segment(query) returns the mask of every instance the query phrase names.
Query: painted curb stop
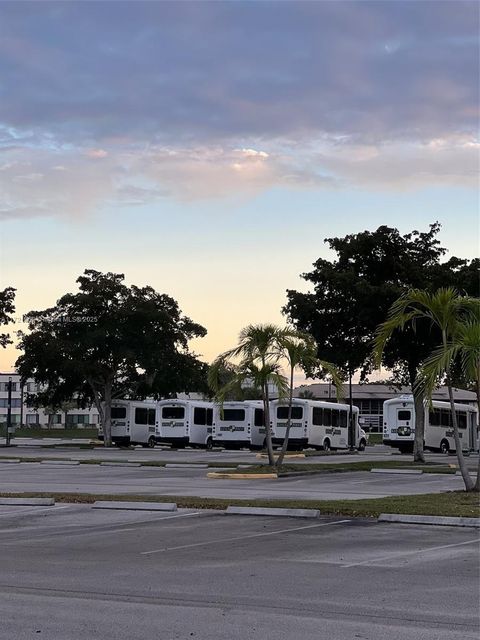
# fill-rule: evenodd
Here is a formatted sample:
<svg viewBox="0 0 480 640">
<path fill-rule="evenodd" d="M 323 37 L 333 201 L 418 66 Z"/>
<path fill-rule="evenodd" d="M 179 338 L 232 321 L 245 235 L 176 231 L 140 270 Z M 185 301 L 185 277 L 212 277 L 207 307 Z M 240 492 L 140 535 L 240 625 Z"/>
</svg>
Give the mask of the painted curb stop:
<svg viewBox="0 0 480 640">
<path fill-rule="evenodd" d="M 152 511 L 177 511 L 177 503 L 142 502 L 128 501 L 123 502 L 119 501 L 95 501 L 92 506 L 93 509 L 129 510 Z"/>
<path fill-rule="evenodd" d="M 399 474 L 404 475 L 419 475 L 423 474 L 423 470 L 419 469 L 411 469 L 391 468 L 393 469 L 385 468 L 372 468 L 371 473 Z"/>
<path fill-rule="evenodd" d="M 5 506 L 9 505 L 14 506 L 55 506 L 55 498 L 31 498 L 13 497 L 11 498 L 0 498 L 0 505 Z"/>
<path fill-rule="evenodd" d="M 380 522 L 388 522 L 410 524 L 435 525 L 440 526 L 446 526 L 469 527 L 480 528 L 480 518 L 458 517 L 437 516 L 417 515 L 395 514 L 380 514 L 377 521 Z"/>
<path fill-rule="evenodd" d="M 228 515 L 243 515 L 266 516 L 277 516 L 303 518 L 318 518 L 320 514 L 320 511 L 315 509 L 275 508 L 253 507 L 229 506 L 228 507 L 225 512 Z"/>
</svg>

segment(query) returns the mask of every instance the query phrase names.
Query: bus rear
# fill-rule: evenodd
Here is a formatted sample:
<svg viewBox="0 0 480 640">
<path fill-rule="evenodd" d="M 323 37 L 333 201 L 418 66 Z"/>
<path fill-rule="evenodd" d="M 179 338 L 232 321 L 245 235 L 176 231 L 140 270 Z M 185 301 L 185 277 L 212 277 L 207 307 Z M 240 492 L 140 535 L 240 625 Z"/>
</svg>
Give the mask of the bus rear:
<svg viewBox="0 0 480 640">
<path fill-rule="evenodd" d="M 213 411 L 213 421 L 212 432 L 213 444 L 217 446 L 221 446 L 227 449 L 238 449 L 244 447 L 250 447 L 250 440 L 249 425 L 251 429 L 251 425 L 248 420 L 247 409 L 247 404 L 239 402 L 226 402 L 221 406 L 215 405 Z"/>
<path fill-rule="evenodd" d="M 156 439 L 158 443 L 165 443 L 179 447 L 183 447 L 187 445 L 189 441 L 189 426 L 188 403 L 184 401 L 172 400 L 166 400 L 158 402 L 159 420 L 159 424 Z"/>
<path fill-rule="evenodd" d="M 385 445 L 397 448 L 403 453 L 412 452 L 413 450 L 415 435 L 415 423 L 414 404 L 412 396 L 404 396 L 385 401 L 383 407 L 383 442 Z"/>
<path fill-rule="evenodd" d="M 294 399 L 291 409 L 290 429 L 288 443 L 289 449 L 302 449 L 307 446 L 308 440 L 308 433 L 307 429 L 308 421 L 308 401 Z M 273 445 L 278 446 L 283 445 L 287 430 L 289 414 L 289 405 L 284 401 L 272 401 L 271 406 L 272 440 Z"/>
</svg>

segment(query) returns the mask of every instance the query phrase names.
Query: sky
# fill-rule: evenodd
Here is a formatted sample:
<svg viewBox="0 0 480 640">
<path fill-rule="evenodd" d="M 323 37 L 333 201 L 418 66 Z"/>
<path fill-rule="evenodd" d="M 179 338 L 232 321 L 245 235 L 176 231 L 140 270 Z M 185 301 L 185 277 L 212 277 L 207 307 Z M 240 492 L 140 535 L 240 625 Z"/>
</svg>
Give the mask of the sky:
<svg viewBox="0 0 480 640">
<path fill-rule="evenodd" d="M 450 254 L 471 259 L 479 254 L 478 142 L 479 72 L 479 5 L 475 2 L 284 2 L 238 2 L 0 2 L 0 290 L 9 285 L 17 288 L 15 330 L 26 328 L 20 321 L 23 312 L 50 307 L 65 292 L 76 290 L 75 280 L 86 268 L 124 273 L 127 284 L 148 285 L 177 299 L 184 314 L 207 327 L 208 335 L 190 345 L 206 362 L 233 345 L 241 328 L 250 323 L 286 323 L 281 313 L 288 288 L 307 290 L 300 276 L 320 257 L 334 259 L 323 240 L 387 224 L 406 232 L 440 221 L 440 239 Z M 13 347 L 0 351 L 0 370 L 11 371 L 18 353 Z"/>
</svg>

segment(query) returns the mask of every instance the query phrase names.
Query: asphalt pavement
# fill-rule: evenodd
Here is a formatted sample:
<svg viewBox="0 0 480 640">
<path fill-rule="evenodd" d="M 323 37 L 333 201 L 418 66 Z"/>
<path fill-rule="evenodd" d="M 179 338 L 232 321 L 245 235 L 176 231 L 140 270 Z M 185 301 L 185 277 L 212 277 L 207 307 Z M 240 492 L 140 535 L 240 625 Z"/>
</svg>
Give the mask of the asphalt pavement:
<svg viewBox="0 0 480 640">
<path fill-rule="evenodd" d="M 442 492 L 462 489 L 463 481 L 460 476 L 440 474 L 405 475 L 362 472 L 332 473 L 274 479 L 207 479 L 207 469 L 152 467 L 107 466 L 84 464 L 73 466 L 64 466 L 34 462 L 25 462 L 14 464 L 0 463 L 0 491 L 9 493 L 28 492 L 111 494 L 130 494 L 232 498 L 297 499 L 349 499 L 374 498 L 395 495 L 407 495 Z"/>
<path fill-rule="evenodd" d="M 24 640 L 36 637 L 46 640 L 175 640 L 246 640 L 311 640 L 477 640 L 479 608 L 478 533 L 472 530 L 387 524 L 337 517 L 321 518 L 316 522 L 283 518 L 260 518 L 181 510 L 174 514 L 92 510 L 88 505 L 62 505 L 44 508 L 0 507 L 0 532 L 3 540 L 0 556 L 0 639 Z"/>
</svg>

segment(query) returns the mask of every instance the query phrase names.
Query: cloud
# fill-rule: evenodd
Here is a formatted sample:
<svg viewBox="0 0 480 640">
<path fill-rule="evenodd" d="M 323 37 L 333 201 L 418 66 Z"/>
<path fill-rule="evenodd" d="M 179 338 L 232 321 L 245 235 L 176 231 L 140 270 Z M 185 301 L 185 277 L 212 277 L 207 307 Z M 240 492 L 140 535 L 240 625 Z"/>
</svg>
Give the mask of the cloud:
<svg viewBox="0 0 480 640">
<path fill-rule="evenodd" d="M 187 2 L 177 3 L 116 3 L 114 13 L 108 3 L 44 3 L 3 3 L 0 7 L 0 74 L 4 98 L 0 110 L 0 120 L 21 131 L 50 130 L 70 143 L 102 147 L 105 139 L 121 136 L 157 143 L 206 144 L 234 139 L 279 138 L 312 139 L 324 134 L 346 134 L 368 142 L 392 139 L 430 138 L 475 130 L 478 101 L 478 4 L 471 2 L 440 2 L 433 13 L 428 2 L 208 3 Z"/>
<path fill-rule="evenodd" d="M 85 151 L 85 155 L 91 158 L 104 158 L 108 156 L 108 152 L 103 149 L 87 149 L 89 150 Z"/>
<path fill-rule="evenodd" d="M 477 187 L 478 150 L 475 136 L 478 105 L 478 5 L 470 2 L 441 2 L 432 13 L 429 3 L 379 2 L 213 3 L 155 3 L 117 3 L 113 14 L 109 3 L 0 3 L 0 71 L 2 99 L 0 106 L 0 217 L 54 216 L 82 218 L 109 206 L 139 206 L 168 198 L 184 201 L 230 197 L 247 198 L 270 188 L 327 189 L 354 186 L 383 189 L 419 188 L 432 185 Z"/>
</svg>

